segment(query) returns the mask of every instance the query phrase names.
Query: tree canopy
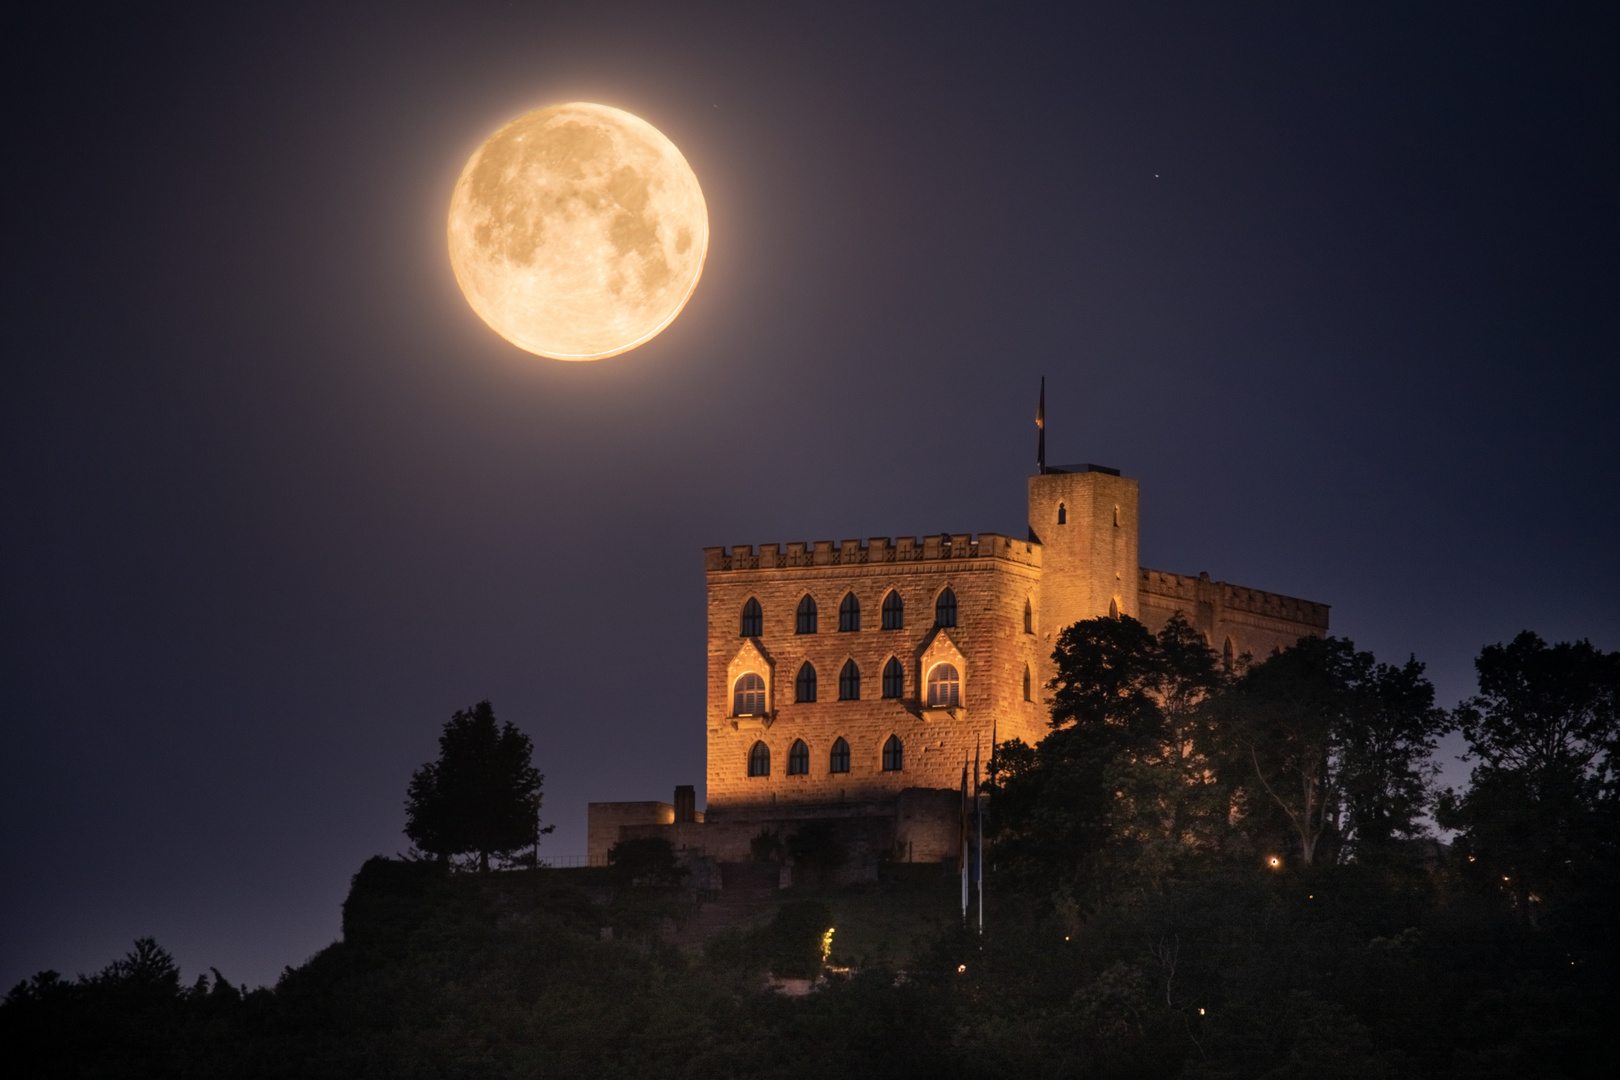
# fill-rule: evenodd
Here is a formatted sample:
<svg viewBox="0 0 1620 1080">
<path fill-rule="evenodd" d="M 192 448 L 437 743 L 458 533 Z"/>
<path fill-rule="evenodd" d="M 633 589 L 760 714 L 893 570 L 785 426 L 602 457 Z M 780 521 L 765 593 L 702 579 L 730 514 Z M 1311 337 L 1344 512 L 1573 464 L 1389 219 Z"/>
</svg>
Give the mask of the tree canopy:
<svg viewBox="0 0 1620 1080">
<path fill-rule="evenodd" d="M 420 851 L 446 860 L 473 856 L 480 870 L 488 871 L 491 856 L 510 858 L 516 851 L 536 844 L 539 836 L 552 830 L 539 828 L 543 777 L 532 765 L 533 746 L 529 737 L 508 722 L 498 725 L 491 704 L 486 699 L 466 710 L 458 710 L 445 725 L 439 740 L 440 757 L 416 770 L 408 787 L 406 834 Z"/>
</svg>

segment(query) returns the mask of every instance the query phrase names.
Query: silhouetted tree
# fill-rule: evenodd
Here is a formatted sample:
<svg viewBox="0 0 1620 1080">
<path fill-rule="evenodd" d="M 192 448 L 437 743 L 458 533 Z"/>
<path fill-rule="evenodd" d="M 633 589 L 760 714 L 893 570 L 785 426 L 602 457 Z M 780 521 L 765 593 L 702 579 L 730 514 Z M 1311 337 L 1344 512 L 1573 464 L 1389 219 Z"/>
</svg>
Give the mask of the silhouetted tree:
<svg viewBox="0 0 1620 1080">
<path fill-rule="evenodd" d="M 1617 847 L 1615 743 L 1620 737 L 1620 653 L 1604 653 L 1585 641 L 1550 646 L 1527 630 L 1506 645 L 1486 646 L 1475 661 L 1480 694 L 1461 704 L 1455 713 L 1476 764 L 1466 793 L 1443 792 L 1436 815 L 1443 825 L 1460 830 L 1457 846 L 1493 878 L 1504 878 L 1523 916 L 1535 922 L 1534 901 L 1581 878 L 1593 861 L 1613 862 Z"/>
<path fill-rule="evenodd" d="M 536 843 L 539 835 L 552 830 L 537 827 L 543 777 L 532 765 L 532 741 L 510 723 L 498 724 L 488 700 L 454 714 L 440 737 L 440 758 L 415 771 L 408 790 L 406 834 L 421 851 L 445 859 L 476 854 L 479 870 L 488 871 L 490 855 L 506 856 Z"/>
<path fill-rule="evenodd" d="M 1305 864 L 1316 863 L 1322 844 L 1378 845 L 1399 836 L 1417 836 L 1428 794 L 1429 762 L 1438 735 L 1449 725 L 1445 713 L 1433 705 L 1433 689 L 1415 658 L 1399 668 L 1378 662 L 1371 652 L 1359 651 L 1347 639 L 1307 637 L 1249 669 L 1217 706 L 1214 719 L 1231 733 L 1238 760 L 1249 768 L 1245 783 L 1282 812 Z"/>
</svg>

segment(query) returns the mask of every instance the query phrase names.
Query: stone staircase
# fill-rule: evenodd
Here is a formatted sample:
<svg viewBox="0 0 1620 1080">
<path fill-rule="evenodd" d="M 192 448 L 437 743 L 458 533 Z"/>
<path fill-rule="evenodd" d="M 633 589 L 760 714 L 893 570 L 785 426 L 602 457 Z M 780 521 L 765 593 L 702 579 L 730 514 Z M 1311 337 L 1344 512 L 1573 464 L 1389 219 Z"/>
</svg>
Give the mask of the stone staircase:
<svg viewBox="0 0 1620 1080">
<path fill-rule="evenodd" d="M 689 919 L 674 940 L 677 944 L 699 946 L 748 917 L 760 903 L 778 891 L 780 880 L 780 867 L 774 863 L 721 863 L 721 888 L 719 898 L 703 904 L 696 915 Z"/>
</svg>

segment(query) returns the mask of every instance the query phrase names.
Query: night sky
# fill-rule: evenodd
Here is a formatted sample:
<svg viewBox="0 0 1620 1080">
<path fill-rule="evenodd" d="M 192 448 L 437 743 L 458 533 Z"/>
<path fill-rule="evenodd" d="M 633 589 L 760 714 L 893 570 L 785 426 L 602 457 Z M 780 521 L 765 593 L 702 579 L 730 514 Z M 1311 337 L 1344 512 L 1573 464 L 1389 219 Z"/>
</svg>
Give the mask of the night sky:
<svg viewBox="0 0 1620 1080">
<path fill-rule="evenodd" d="M 555 855 L 582 855 L 587 801 L 661 798 L 704 777 L 704 545 L 971 531 L 1022 532 L 1038 378 L 1048 377 L 1049 460 L 1104 462 L 1142 482 L 1142 562 L 1333 604 L 1333 629 L 1388 660 L 1424 659 L 1447 706 L 1471 691 L 1474 653 L 1523 629 L 1620 649 L 1620 423 L 1616 422 L 1619 26 L 1531 5 L 1161 6 L 1135 2 L 1101 7 L 947 6 L 486 4 L 271 7 L 44 6 L 5 25 L 4 351 L 0 377 L 0 543 L 4 641 L 0 693 L 0 984 L 45 968 L 89 972 L 153 934 L 192 977 L 213 964 L 234 982 L 267 983 L 335 938 L 348 878 L 370 854 L 402 852 L 404 787 L 452 711 L 485 697 L 535 739 Z M 576 99 L 612 104 L 649 120 L 679 145 L 705 189 L 713 232 L 704 278 L 680 319 L 647 346 L 600 363 L 566 364 L 521 353 L 483 325 L 460 296 L 445 256 L 444 212 L 462 164 L 489 132 L 527 109 Z"/>
</svg>

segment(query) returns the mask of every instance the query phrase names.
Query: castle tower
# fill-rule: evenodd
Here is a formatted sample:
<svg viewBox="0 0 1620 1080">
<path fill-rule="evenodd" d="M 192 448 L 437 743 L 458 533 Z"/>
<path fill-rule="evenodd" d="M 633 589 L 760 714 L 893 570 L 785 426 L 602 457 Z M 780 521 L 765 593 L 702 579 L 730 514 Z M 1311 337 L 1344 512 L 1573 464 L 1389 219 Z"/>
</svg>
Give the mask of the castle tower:
<svg viewBox="0 0 1620 1080">
<path fill-rule="evenodd" d="M 1042 550 L 1040 623 L 1046 636 L 1083 619 L 1119 613 L 1139 618 L 1138 483 L 1113 469 L 1094 465 L 1048 467 L 1045 471 L 1028 478 L 1029 529 Z"/>
</svg>

